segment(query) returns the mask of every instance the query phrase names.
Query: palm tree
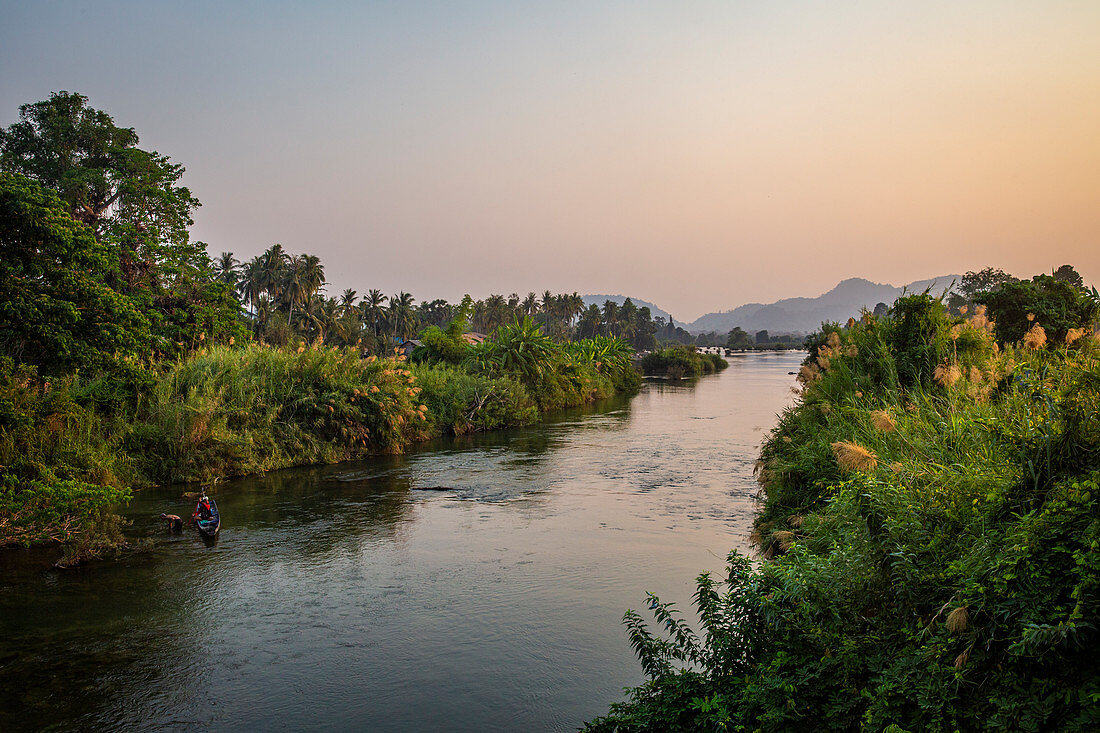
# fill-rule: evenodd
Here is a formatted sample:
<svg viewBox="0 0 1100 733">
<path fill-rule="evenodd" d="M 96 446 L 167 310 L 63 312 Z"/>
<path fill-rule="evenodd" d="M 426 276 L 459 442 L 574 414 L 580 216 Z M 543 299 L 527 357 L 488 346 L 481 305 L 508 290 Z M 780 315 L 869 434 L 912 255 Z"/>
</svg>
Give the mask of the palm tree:
<svg viewBox="0 0 1100 733">
<path fill-rule="evenodd" d="M 322 289 L 326 282 L 323 264 L 318 256 L 306 254 L 301 256 L 307 290 L 310 297 Z"/>
<path fill-rule="evenodd" d="M 247 303 L 254 316 L 258 316 L 257 311 L 258 302 L 263 291 L 263 262 L 262 257 L 258 256 L 241 266 L 239 279 L 236 287 L 238 294 L 242 301 Z"/>
<path fill-rule="evenodd" d="M 533 316 L 537 313 L 538 307 L 538 296 L 533 292 L 529 292 L 523 300 L 521 304 L 522 310 L 524 315 Z"/>
<path fill-rule="evenodd" d="M 575 291 L 569 296 L 568 295 L 570 308 L 569 319 L 571 326 L 577 318 L 578 319 L 585 309 L 585 304 L 582 297 Z"/>
<path fill-rule="evenodd" d="M 274 302 L 270 297 L 260 294 L 254 304 L 257 329 L 262 329 L 268 322 L 274 309 Z"/>
<path fill-rule="evenodd" d="M 400 338 L 408 338 L 415 330 L 416 321 L 413 306 L 416 300 L 408 293 L 403 291 L 389 299 L 389 314 L 392 321 L 394 339 Z"/>
<path fill-rule="evenodd" d="M 542 322 L 548 334 L 552 332 L 552 323 L 554 307 L 554 297 L 550 290 L 544 290 L 540 303 L 540 311 L 542 315 Z"/>
<path fill-rule="evenodd" d="M 339 303 L 341 310 L 345 313 L 354 310 L 357 297 L 357 292 L 353 289 L 348 288 L 341 294 Z"/>
<path fill-rule="evenodd" d="M 422 323 L 441 327 L 451 319 L 454 309 L 445 299 L 436 299 L 435 300 L 422 302 L 416 309 L 418 320 Z"/>
<path fill-rule="evenodd" d="M 633 338 L 637 328 L 638 309 L 633 303 L 630 298 L 626 298 L 618 310 L 618 314 L 619 330 L 618 335 L 622 338 L 629 341 Z"/>
<path fill-rule="evenodd" d="M 616 335 L 616 326 L 618 318 L 618 304 L 610 300 L 606 300 L 603 307 L 603 318 L 608 336 Z"/>
<path fill-rule="evenodd" d="M 239 278 L 238 267 L 240 263 L 234 256 L 232 252 L 222 252 L 215 263 L 216 279 L 228 285 L 233 288 L 236 288 Z"/>
<path fill-rule="evenodd" d="M 294 256 L 284 270 L 280 286 L 280 290 L 288 307 L 288 323 L 293 327 L 294 306 L 298 304 L 306 304 L 312 294 L 309 289 L 304 256 Z"/>
<path fill-rule="evenodd" d="M 360 303 L 360 316 L 363 322 L 367 325 L 375 339 L 380 340 L 386 315 L 384 308 L 386 298 L 379 289 L 371 289 Z"/>
<path fill-rule="evenodd" d="M 485 301 L 486 322 L 487 332 L 491 332 L 498 328 L 506 322 L 507 314 L 507 304 L 503 296 L 499 294 L 491 294 Z"/>
<path fill-rule="evenodd" d="M 472 324 L 474 329 L 484 333 L 490 330 L 487 325 L 488 315 L 486 305 L 486 301 L 482 300 L 477 300 L 472 305 Z"/>
<path fill-rule="evenodd" d="M 591 304 L 582 314 L 577 326 L 578 335 L 582 338 L 595 338 L 599 333 L 600 327 L 603 319 L 601 311 L 597 305 Z"/>
<path fill-rule="evenodd" d="M 272 296 L 276 301 L 280 299 L 282 294 L 281 287 L 285 269 L 289 258 L 281 244 L 276 243 L 260 256 L 261 264 L 259 275 L 260 289 Z"/>
</svg>

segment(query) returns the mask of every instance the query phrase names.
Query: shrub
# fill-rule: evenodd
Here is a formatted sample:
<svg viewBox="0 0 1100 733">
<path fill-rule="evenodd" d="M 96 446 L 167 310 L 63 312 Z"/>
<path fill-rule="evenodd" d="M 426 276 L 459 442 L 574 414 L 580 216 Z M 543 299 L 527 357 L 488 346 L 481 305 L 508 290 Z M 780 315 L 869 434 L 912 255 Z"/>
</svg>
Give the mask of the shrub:
<svg viewBox="0 0 1100 733">
<path fill-rule="evenodd" d="M 728 363 L 718 355 L 700 354 L 692 347 L 674 346 L 650 352 L 641 360 L 641 369 L 645 375 L 665 377 L 672 379 L 694 378 L 717 372 L 728 367 Z"/>
<path fill-rule="evenodd" d="M 1037 275 L 1030 281 L 1005 282 L 995 289 L 975 296 L 975 302 L 984 304 L 995 324 L 997 339 L 1002 345 L 1021 342 L 1036 324 L 1043 329 L 1048 340 L 1055 344 L 1064 344 L 1068 333 L 1073 329 L 1086 328 L 1090 331 L 1092 325 L 1100 315 L 1100 304 L 1081 288 L 1049 275 Z"/>
</svg>

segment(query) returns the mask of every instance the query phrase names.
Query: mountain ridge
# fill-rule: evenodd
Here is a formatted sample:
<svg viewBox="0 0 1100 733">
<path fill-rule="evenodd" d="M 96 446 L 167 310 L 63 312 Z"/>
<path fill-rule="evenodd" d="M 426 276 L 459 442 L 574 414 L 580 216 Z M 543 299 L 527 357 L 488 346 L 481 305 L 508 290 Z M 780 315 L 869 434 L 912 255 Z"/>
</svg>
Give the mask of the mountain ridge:
<svg viewBox="0 0 1100 733">
<path fill-rule="evenodd" d="M 670 317 L 670 313 L 658 307 L 654 303 L 630 296 L 626 296 L 619 294 L 587 294 L 581 297 L 586 307 L 590 305 L 594 304 L 602 308 L 605 301 L 610 300 L 621 306 L 628 297 L 637 308 L 645 307 L 650 308 L 652 318 L 663 317 L 667 322 Z"/>
<path fill-rule="evenodd" d="M 818 297 L 796 297 L 781 299 L 772 303 L 748 303 L 726 311 L 707 313 L 683 327 L 691 333 L 713 332 L 726 333 L 736 326 L 750 332 L 768 330 L 774 333 L 808 333 L 817 329 L 823 321 L 844 321 L 853 316 L 857 316 L 863 308 L 873 309 L 880 301 L 889 305 L 904 292 L 922 292 L 927 288 L 937 297 L 961 279 L 960 275 L 951 274 L 911 282 L 901 286 L 875 282 L 859 277 L 847 278 Z"/>
<path fill-rule="evenodd" d="M 863 307 L 872 310 L 880 302 L 890 305 L 904 292 L 922 292 L 927 288 L 937 297 L 961 279 L 962 275 L 951 274 L 914 281 L 898 287 L 888 283 L 877 283 L 861 277 L 852 277 L 840 281 L 836 286 L 816 297 L 793 297 L 781 299 L 771 303 L 747 303 L 725 311 L 707 313 L 691 322 L 675 321 L 677 325 L 692 333 L 716 332 L 724 334 L 737 326 L 751 333 L 761 330 L 768 330 L 774 335 L 783 333 L 804 334 L 817 330 L 823 321 L 846 321 L 849 317 L 858 316 Z M 586 305 L 595 304 L 601 307 L 607 299 L 620 305 L 629 297 L 637 307 L 649 307 L 653 317 L 671 318 L 669 312 L 646 300 L 619 294 L 588 294 L 581 297 Z"/>
</svg>

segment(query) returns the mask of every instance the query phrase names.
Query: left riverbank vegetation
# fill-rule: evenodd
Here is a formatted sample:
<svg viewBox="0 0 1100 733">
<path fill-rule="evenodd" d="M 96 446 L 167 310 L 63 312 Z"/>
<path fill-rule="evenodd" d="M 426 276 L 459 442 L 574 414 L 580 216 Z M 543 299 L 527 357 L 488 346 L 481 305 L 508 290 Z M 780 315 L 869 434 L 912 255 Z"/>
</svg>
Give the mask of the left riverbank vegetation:
<svg viewBox="0 0 1100 733">
<path fill-rule="evenodd" d="M 799 395 L 763 444 L 758 470 L 763 495 L 752 538 L 762 554 L 757 565 L 734 551 L 723 576 L 699 575 L 694 602 L 702 632 L 690 628 L 675 606 L 649 594 L 646 601 L 659 626 L 652 631 L 639 613 L 627 611 L 624 622 L 648 680 L 587 727 L 594 731 L 711 730 L 776 731 L 806 729 L 827 731 L 1024 730 L 1094 731 L 1100 723 L 1100 447 L 1100 297 L 1069 266 L 1027 281 L 999 277 L 947 305 L 927 293 L 906 295 L 879 314 L 825 326 L 813 338 L 799 377 Z"/>
<path fill-rule="evenodd" d="M 188 234 L 197 200 L 180 182 L 184 169 L 166 156 L 140 148 L 138 136 L 76 94 L 63 92 L 20 108 L 20 119 L 0 134 L 0 546 L 60 543 L 71 563 L 123 545 L 119 510 L 139 486 L 182 481 L 208 481 L 290 466 L 334 462 L 391 451 L 428 438 L 531 423 L 543 412 L 637 391 L 641 377 L 632 366 L 632 325 L 620 318 L 583 321 L 573 295 L 554 295 L 417 303 L 409 293 L 324 296 L 324 264 L 312 254 L 291 255 L 278 244 L 244 265 L 228 252 L 214 259 Z M 470 338 L 471 328 L 489 335 Z"/>
</svg>

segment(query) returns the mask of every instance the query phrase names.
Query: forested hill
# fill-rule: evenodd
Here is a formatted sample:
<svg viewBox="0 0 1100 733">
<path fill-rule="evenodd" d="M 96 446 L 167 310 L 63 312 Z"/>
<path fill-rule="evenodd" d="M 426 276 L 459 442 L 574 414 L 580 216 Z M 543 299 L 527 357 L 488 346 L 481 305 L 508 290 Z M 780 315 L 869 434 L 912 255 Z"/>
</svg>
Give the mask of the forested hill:
<svg viewBox="0 0 1100 733">
<path fill-rule="evenodd" d="M 590 305 L 594 304 L 602 308 L 603 304 L 607 301 L 611 301 L 620 306 L 629 298 L 637 308 L 648 307 L 650 310 L 652 318 L 662 317 L 667 321 L 671 317 L 669 313 L 650 302 L 629 296 L 604 294 L 588 294 L 581 297 L 586 307 Z"/>
<path fill-rule="evenodd" d="M 905 291 L 919 293 L 930 287 L 932 294 L 938 296 L 962 278 L 958 275 L 945 275 L 931 279 L 916 281 L 903 286 L 876 283 L 860 278 L 851 278 L 843 281 L 829 291 L 815 298 L 800 297 L 783 299 L 770 304 L 750 303 L 725 312 L 705 314 L 684 327 L 692 333 L 712 332 L 725 333 L 736 327 L 752 332 L 766 329 L 774 333 L 809 333 L 819 328 L 823 321 L 845 322 L 849 317 L 858 316 L 862 308 L 873 310 L 878 303 L 892 304 Z"/>
</svg>

